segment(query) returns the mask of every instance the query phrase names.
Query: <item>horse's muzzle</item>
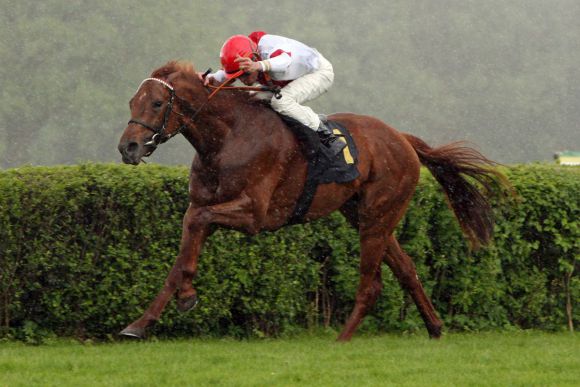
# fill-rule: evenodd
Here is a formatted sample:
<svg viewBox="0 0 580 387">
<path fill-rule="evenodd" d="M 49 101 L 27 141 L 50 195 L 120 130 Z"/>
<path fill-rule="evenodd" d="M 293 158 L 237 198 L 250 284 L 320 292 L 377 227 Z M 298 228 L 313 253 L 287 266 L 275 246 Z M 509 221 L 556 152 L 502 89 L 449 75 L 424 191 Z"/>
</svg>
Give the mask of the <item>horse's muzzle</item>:
<svg viewBox="0 0 580 387">
<path fill-rule="evenodd" d="M 138 143 L 133 141 L 126 141 L 128 142 L 123 142 L 119 144 L 118 148 L 120 153 L 121 153 L 123 162 L 127 164 L 131 164 L 136 165 L 140 163 L 142 158 L 144 155 L 144 147 Z"/>
</svg>

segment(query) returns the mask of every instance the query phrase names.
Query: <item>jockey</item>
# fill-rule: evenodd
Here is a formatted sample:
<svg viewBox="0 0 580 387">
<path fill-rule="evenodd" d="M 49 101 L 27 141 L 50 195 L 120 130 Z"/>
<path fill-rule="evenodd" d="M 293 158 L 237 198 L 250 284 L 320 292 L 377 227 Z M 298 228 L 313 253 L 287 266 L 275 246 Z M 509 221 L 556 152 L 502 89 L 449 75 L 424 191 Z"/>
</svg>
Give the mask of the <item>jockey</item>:
<svg viewBox="0 0 580 387">
<path fill-rule="evenodd" d="M 270 103 L 273 110 L 296 120 L 318 133 L 322 143 L 331 149 L 333 154 L 338 154 L 346 145 L 344 141 L 336 141 L 337 137 L 321 118 L 310 108 L 301 104 L 316 98 L 326 92 L 332 85 L 334 78 L 333 68 L 330 62 L 326 59 L 316 50 L 298 41 L 280 36 L 268 34 L 262 31 L 255 31 L 248 36 L 240 35 L 235 35 L 229 38 L 223 45 L 220 52 L 222 69 L 207 76 L 205 80 L 206 86 L 212 78 L 219 82 L 237 78 L 245 84 L 250 85 L 257 83 L 268 86 L 274 85 L 282 88 L 281 93 L 282 97 L 278 99 L 271 97 Z"/>
</svg>

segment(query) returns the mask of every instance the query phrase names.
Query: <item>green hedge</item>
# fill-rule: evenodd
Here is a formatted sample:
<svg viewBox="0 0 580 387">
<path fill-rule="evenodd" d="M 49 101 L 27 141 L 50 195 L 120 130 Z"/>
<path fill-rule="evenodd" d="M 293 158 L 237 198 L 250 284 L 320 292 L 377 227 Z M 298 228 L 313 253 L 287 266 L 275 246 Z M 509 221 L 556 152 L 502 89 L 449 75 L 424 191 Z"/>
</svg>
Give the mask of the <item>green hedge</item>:
<svg viewBox="0 0 580 387">
<path fill-rule="evenodd" d="M 0 172 L 0 336 L 34 341 L 50 335 L 101 338 L 111 337 L 140 314 L 161 286 L 177 252 L 182 215 L 187 205 L 187 168 L 177 167 L 88 164 L 70 167 L 27 167 Z M 580 313 L 573 303 L 580 298 L 580 226 L 580 169 L 534 165 L 511 167 L 506 173 L 520 195 L 516 203 L 495 206 L 498 218 L 494 246 L 471 254 L 434 178 L 424 172 L 409 212 L 398 229 L 399 239 L 415 261 L 419 274 L 448 329 L 467 330 L 513 327 L 555 330 L 567 328 L 567 309 L 571 304 L 574 323 L 580 321 Z M 325 326 L 339 328 L 351 309 L 358 280 L 358 236 L 338 213 L 306 226 L 291 226 L 278 232 L 249 237 L 236 232 L 220 230 L 207 243 L 200 260 L 200 274 L 196 282 L 201 302 L 193 312 L 179 315 L 172 301 L 153 332 L 158 336 L 230 335 L 240 337 L 285 334 L 301 329 Z M 412 331 L 425 329 L 413 304 L 400 288 L 385 265 L 383 294 L 362 327 L 363 331 Z"/>
</svg>

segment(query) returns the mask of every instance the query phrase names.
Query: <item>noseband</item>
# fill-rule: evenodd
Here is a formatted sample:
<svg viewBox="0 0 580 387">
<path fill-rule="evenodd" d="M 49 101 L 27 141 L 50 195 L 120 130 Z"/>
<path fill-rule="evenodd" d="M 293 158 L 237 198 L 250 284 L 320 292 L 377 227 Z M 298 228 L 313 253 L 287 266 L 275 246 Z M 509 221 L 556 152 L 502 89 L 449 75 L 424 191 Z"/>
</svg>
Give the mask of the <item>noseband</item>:
<svg viewBox="0 0 580 387">
<path fill-rule="evenodd" d="M 173 106 L 175 98 L 175 90 L 169 83 L 157 78 L 147 78 L 142 81 L 137 90 L 138 91 L 145 82 L 150 80 L 158 82 L 162 84 L 170 90 L 170 97 L 164 115 L 162 126 L 160 128 L 156 128 L 151 125 L 135 119 L 129 119 L 128 124 L 134 123 L 142 126 L 150 130 L 154 133 L 150 141 L 144 144 L 147 146 L 151 146 L 155 148 L 160 144 L 165 142 L 175 135 L 181 132 L 184 126 L 180 127 L 178 130 L 171 134 L 165 134 L 165 132 L 170 116 L 173 111 Z M 176 112 L 174 113 L 183 116 L 181 113 Z"/>
</svg>

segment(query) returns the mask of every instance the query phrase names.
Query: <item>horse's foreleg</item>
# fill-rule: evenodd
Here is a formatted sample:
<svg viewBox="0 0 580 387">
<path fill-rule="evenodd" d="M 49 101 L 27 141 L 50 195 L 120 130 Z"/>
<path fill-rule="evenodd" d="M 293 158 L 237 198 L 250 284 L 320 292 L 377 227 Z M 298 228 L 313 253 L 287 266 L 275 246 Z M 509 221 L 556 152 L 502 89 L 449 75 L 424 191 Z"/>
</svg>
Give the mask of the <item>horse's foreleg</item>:
<svg viewBox="0 0 580 387">
<path fill-rule="evenodd" d="M 338 338 L 339 341 L 346 341 L 350 340 L 355 331 L 368 311 L 375 303 L 382 290 L 381 271 L 381 265 L 382 258 L 381 253 L 384 249 L 385 244 L 384 235 L 361 236 L 360 283 L 356 295 L 356 299 L 354 308 L 341 333 Z"/>
<path fill-rule="evenodd" d="M 413 299 L 423 319 L 429 334 L 433 338 L 439 338 L 441 334 L 442 323 L 439 319 L 429 297 L 426 295 L 420 280 L 418 278 L 414 264 L 409 256 L 403 251 L 395 237 L 392 234 L 388 239 L 384 260 L 389 266 L 397 278 L 403 289 L 409 292 Z"/>
<path fill-rule="evenodd" d="M 141 338 L 145 336 L 146 328 L 158 321 L 163 310 L 170 299 L 179 288 L 178 303 L 178 307 L 182 310 L 191 309 L 196 303 L 196 294 L 191 282 L 196 273 L 198 257 L 201 251 L 202 246 L 209 233 L 209 225 L 201 225 L 194 220 L 197 215 L 197 209 L 190 206 L 186 212 L 183 221 L 182 235 L 179 254 L 161 290 L 142 316 L 122 331 L 121 335 Z"/>
</svg>

